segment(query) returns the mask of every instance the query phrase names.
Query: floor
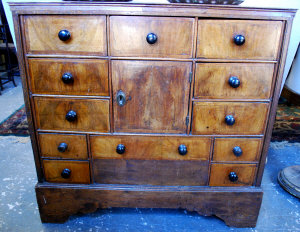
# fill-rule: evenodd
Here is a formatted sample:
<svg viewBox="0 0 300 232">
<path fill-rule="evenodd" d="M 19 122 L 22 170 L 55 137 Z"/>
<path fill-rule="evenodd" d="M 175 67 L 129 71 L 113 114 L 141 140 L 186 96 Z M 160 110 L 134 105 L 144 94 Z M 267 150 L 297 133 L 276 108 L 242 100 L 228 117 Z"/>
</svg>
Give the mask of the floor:
<svg viewBox="0 0 300 232">
<path fill-rule="evenodd" d="M 272 143 L 269 151 L 268 160 L 264 174 L 262 186 L 264 193 L 263 201 L 259 217 L 256 228 L 239 229 L 227 227 L 222 221 L 215 217 L 203 217 L 194 212 L 188 212 L 184 210 L 152 209 L 133 209 L 117 208 L 102 210 L 86 215 L 80 215 L 72 216 L 65 224 L 43 224 L 40 222 L 38 210 L 35 198 L 34 187 L 37 181 L 35 171 L 31 146 L 29 137 L 0 136 L 0 231 L 18 232 L 55 231 L 111 231 L 115 232 L 120 231 L 148 231 L 170 231 L 174 232 L 178 231 L 182 232 L 187 231 L 260 231 L 300 231 L 300 201 L 283 190 L 277 183 L 277 177 L 278 171 L 287 166 L 300 164 L 300 143 L 292 143 L 282 142 Z M 0 122 L 6 118 L 23 104 L 20 81 L 17 79 L 18 87 L 14 88 L 8 84 L 0 97 Z"/>
</svg>

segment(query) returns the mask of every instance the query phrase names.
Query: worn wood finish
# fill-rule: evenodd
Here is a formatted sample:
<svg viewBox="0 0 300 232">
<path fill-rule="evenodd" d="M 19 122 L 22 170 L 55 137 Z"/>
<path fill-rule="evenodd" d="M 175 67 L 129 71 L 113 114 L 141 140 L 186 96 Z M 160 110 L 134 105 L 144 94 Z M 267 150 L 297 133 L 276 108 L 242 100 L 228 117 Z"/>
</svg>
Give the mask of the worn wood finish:
<svg viewBox="0 0 300 232">
<path fill-rule="evenodd" d="M 46 181 L 50 182 L 61 183 L 72 183 L 85 184 L 89 184 L 90 182 L 89 166 L 89 162 L 87 161 L 65 161 L 59 160 L 61 161 L 53 160 L 43 160 L 44 173 Z M 61 174 L 64 169 L 68 169 L 71 170 L 71 174 L 69 178 L 65 179 L 66 178 L 62 178 Z"/>
<path fill-rule="evenodd" d="M 32 58 L 28 60 L 31 88 L 32 93 L 37 94 L 49 94 L 72 95 L 86 95 L 109 96 L 108 79 L 108 60 L 90 59 L 62 59 Z M 75 82 L 66 84 L 61 80 L 64 73 L 70 73 Z"/>
<path fill-rule="evenodd" d="M 192 18 L 153 17 L 145 17 L 123 16 L 112 16 L 110 19 L 110 50 L 112 56 L 129 56 L 162 57 L 185 58 L 192 58 L 192 51 L 194 32 L 194 19 Z M 157 35 L 157 42 L 153 44 L 149 44 L 146 40 L 146 36 L 150 33 L 153 33 Z"/>
<path fill-rule="evenodd" d="M 142 61 L 120 61 L 112 60 L 112 67 L 113 104 L 114 112 L 114 130 L 117 132 L 131 132 L 154 133 L 186 133 L 186 118 L 188 114 L 189 88 L 190 88 L 189 78 L 189 74 L 192 70 L 192 64 L 189 62 L 174 62 Z M 126 94 L 126 103 L 123 107 L 118 105 L 116 100 L 119 89 Z"/>
<path fill-rule="evenodd" d="M 263 133 L 265 128 L 265 122 L 266 122 L 269 104 L 267 103 L 256 103 L 224 102 L 194 102 L 193 107 L 192 135 L 193 134 L 239 134 L 243 135 L 248 134 L 258 135 Z M 230 126 L 225 123 L 225 117 L 228 115 L 232 115 L 235 119 L 235 125 Z"/>
<path fill-rule="evenodd" d="M 94 159 L 123 159 L 152 160 L 208 160 L 210 151 L 211 142 L 211 138 L 184 137 L 180 137 L 144 136 L 90 136 L 91 144 L 91 152 Z M 125 154 L 119 154 L 115 151 L 118 144 L 122 144 L 125 145 Z M 177 148 L 182 144 L 187 147 L 187 155 L 180 155 Z"/>
<path fill-rule="evenodd" d="M 65 15 L 43 15 L 35 16 L 29 15 L 24 17 L 24 25 L 26 44 L 26 51 L 30 54 L 40 54 L 44 53 L 53 54 L 74 54 L 99 55 L 103 56 L 107 54 L 106 51 L 107 44 L 106 43 L 106 16 L 89 16 L 79 15 L 75 16 Z M 59 30 L 68 30 L 71 34 L 71 38 L 66 41 L 61 41 L 58 36 Z"/>
<path fill-rule="evenodd" d="M 109 132 L 109 100 L 93 99 L 76 99 L 54 98 L 49 98 L 35 97 L 34 100 L 36 111 L 36 116 L 37 128 L 43 129 L 54 130 L 86 131 Z M 77 120 L 70 122 L 66 120 L 66 115 L 71 109 L 77 113 Z"/>
<path fill-rule="evenodd" d="M 197 57 L 206 58 L 242 59 L 275 60 L 278 58 L 278 54 L 281 35 L 283 25 L 282 21 L 234 20 L 230 20 L 200 19 L 198 25 Z M 240 34 L 244 35 L 246 43 L 238 47 L 233 41 L 233 37 Z"/>
<path fill-rule="evenodd" d="M 270 96 L 273 78 L 273 74 L 275 65 L 271 63 L 250 63 L 246 64 L 242 63 L 197 63 L 195 77 L 194 98 L 215 99 L 268 99 Z M 236 88 L 231 87 L 228 82 L 229 78 L 236 75 L 240 81 L 240 86 Z"/>
<path fill-rule="evenodd" d="M 40 152 L 42 157 L 54 158 L 73 159 L 82 159 L 80 160 L 88 159 L 87 145 L 86 136 L 84 135 L 59 134 L 58 134 L 39 133 L 39 142 Z M 66 151 L 62 152 L 58 151 L 58 146 L 62 143 L 66 143 L 67 147 Z"/>
<path fill-rule="evenodd" d="M 216 138 L 214 144 L 213 161 L 216 162 L 257 162 L 259 161 L 261 148 L 262 140 L 261 138 Z M 233 150 L 235 146 L 239 146 L 242 150 L 242 155 L 238 157 L 234 155 Z"/>
</svg>

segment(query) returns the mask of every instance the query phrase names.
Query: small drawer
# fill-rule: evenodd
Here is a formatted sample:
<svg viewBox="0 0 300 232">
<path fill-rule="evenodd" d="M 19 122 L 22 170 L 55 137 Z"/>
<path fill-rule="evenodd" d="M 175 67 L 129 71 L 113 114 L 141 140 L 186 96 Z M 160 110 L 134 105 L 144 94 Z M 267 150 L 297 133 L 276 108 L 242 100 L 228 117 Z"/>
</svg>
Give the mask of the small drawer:
<svg viewBox="0 0 300 232">
<path fill-rule="evenodd" d="M 262 63 L 250 63 L 246 64 L 240 63 L 196 63 L 196 68 L 194 94 L 194 98 L 213 99 L 266 99 L 270 98 L 274 68 L 274 64 Z"/>
<path fill-rule="evenodd" d="M 194 19 L 190 18 L 162 17 L 151 17 L 129 16 L 112 16 L 110 19 L 110 50 L 112 56 L 126 56 L 137 57 L 141 56 L 146 57 L 161 57 L 184 58 L 192 58 L 192 52 L 194 33 Z"/>
<path fill-rule="evenodd" d="M 109 123 L 109 100 L 95 99 L 52 98 L 36 97 L 35 96 L 34 100 L 36 112 L 36 121 L 38 129 L 53 130 L 82 131 L 109 132 L 110 128 Z"/>
<path fill-rule="evenodd" d="M 282 21 L 237 20 L 208 20 L 199 20 L 198 27 L 197 57 L 213 59 L 217 58 L 222 59 L 245 59 L 252 60 L 250 59 L 265 60 L 275 60 L 278 58 L 278 54 L 282 31 L 283 25 Z"/>
<path fill-rule="evenodd" d="M 87 161 L 61 161 L 47 160 L 43 160 L 44 173 L 46 181 L 50 182 L 65 183 L 91 184 L 90 183 L 90 175 L 89 162 Z"/>
<path fill-rule="evenodd" d="M 206 135 L 211 134 L 222 134 L 226 135 L 231 134 L 252 135 L 250 134 L 256 135 L 263 134 L 265 127 L 269 105 L 268 103 L 251 103 L 229 102 L 193 102 L 192 134 Z"/>
<path fill-rule="evenodd" d="M 230 161 L 230 162 L 234 161 L 241 162 L 258 162 L 259 160 L 262 141 L 262 139 L 258 138 L 216 138 L 214 144 L 213 162 L 225 162 Z"/>
<path fill-rule="evenodd" d="M 93 15 L 94 16 L 75 15 L 77 16 L 57 15 L 39 15 L 37 16 L 24 16 L 24 21 L 23 21 L 26 43 L 26 51 L 30 54 L 61 54 L 84 55 L 99 55 L 103 56 L 107 54 L 106 33 L 106 17 Z"/>
<path fill-rule="evenodd" d="M 28 60 L 31 86 L 32 93 L 39 94 L 48 94 L 71 95 L 88 95 L 109 96 L 108 77 L 108 60 L 79 59 L 57 59 L 37 58 L 33 58 Z"/>
<path fill-rule="evenodd" d="M 254 180 L 256 172 L 256 165 L 254 164 L 212 164 L 211 167 L 210 184 L 208 185 L 213 186 L 249 186 L 253 185 Z"/>
<path fill-rule="evenodd" d="M 85 135 L 80 135 L 58 134 L 53 134 L 39 133 L 39 142 L 41 154 L 42 157 L 54 158 L 73 159 L 82 159 L 80 160 L 88 159 L 87 144 Z"/>
</svg>

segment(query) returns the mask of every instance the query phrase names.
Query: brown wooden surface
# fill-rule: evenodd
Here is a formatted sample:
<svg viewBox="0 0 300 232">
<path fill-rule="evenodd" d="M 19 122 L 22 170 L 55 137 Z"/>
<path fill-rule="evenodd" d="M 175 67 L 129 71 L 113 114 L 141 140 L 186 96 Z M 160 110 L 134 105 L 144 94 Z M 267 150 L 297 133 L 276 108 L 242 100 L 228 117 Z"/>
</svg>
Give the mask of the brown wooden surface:
<svg viewBox="0 0 300 232">
<path fill-rule="evenodd" d="M 86 136 L 84 135 L 79 135 L 61 134 L 57 134 L 39 133 L 39 143 L 41 155 L 43 157 L 59 158 L 70 159 L 88 159 L 87 145 Z M 62 143 L 66 143 L 68 147 L 66 151 L 64 152 L 59 152 L 58 150 L 58 146 Z"/>
<path fill-rule="evenodd" d="M 56 130 L 84 131 L 109 132 L 109 100 L 93 99 L 80 99 L 58 98 L 51 98 L 35 97 L 34 99 L 36 111 L 36 117 L 37 127 L 41 129 Z M 74 110 L 77 114 L 77 120 L 73 122 L 67 121 L 65 117 L 68 111 Z"/>
<path fill-rule="evenodd" d="M 61 183 L 70 183 L 89 184 L 90 182 L 89 165 L 89 161 L 65 161 L 59 160 L 61 161 L 53 160 L 43 160 L 44 173 L 46 181 L 50 182 Z M 71 172 L 70 178 L 66 179 L 61 177 L 61 172 L 66 168 L 72 171 Z"/>
<path fill-rule="evenodd" d="M 188 58 L 192 57 L 192 53 L 194 32 L 194 19 L 192 18 L 153 17 L 145 17 L 123 16 L 112 16 L 110 19 L 110 50 L 112 56 L 135 56 L 158 57 Z M 157 35 L 157 42 L 154 44 L 148 44 L 146 37 L 148 33 L 153 33 Z"/>
<path fill-rule="evenodd" d="M 51 59 L 43 58 L 32 58 L 28 59 L 31 88 L 32 93 L 41 94 L 80 95 L 86 95 L 109 96 L 108 81 L 108 60 L 84 59 L 59 59 L 55 58 Z M 71 73 L 74 79 L 73 84 L 65 84 L 62 80 L 62 75 L 65 73 Z"/>
<path fill-rule="evenodd" d="M 251 103 L 229 102 L 194 102 L 193 109 L 192 134 L 238 134 L 244 135 L 249 134 L 257 135 L 263 133 L 265 128 L 265 123 L 267 119 L 268 108 L 269 104 L 267 103 Z M 235 119 L 235 125 L 230 126 L 225 123 L 225 119 L 226 115 L 233 115 Z"/>
<path fill-rule="evenodd" d="M 221 164 L 214 163 L 211 167 L 211 171 L 209 185 L 212 186 L 245 186 L 252 185 L 254 181 L 256 170 L 256 164 Z M 230 181 L 228 176 L 230 172 L 234 172 L 238 175 L 238 179 L 235 183 Z"/>
<path fill-rule="evenodd" d="M 270 95 L 272 84 L 274 68 L 275 64 L 265 63 L 246 63 L 248 64 L 240 63 L 197 63 L 196 68 L 195 81 L 194 94 L 194 98 L 219 99 L 266 99 L 270 98 Z M 239 78 L 241 84 L 238 88 L 234 88 L 229 85 L 228 80 L 231 76 L 235 76 Z"/>
<path fill-rule="evenodd" d="M 113 102 L 114 112 L 114 130 L 118 132 L 131 132 L 154 133 L 186 133 L 186 118 L 188 114 L 189 88 L 190 88 L 189 77 L 192 66 L 189 62 L 167 62 L 149 61 L 120 61 L 112 60 L 112 67 Z M 116 96 L 119 90 L 122 90 L 126 95 L 127 100 L 125 105 L 121 107 L 116 103 Z"/>
<path fill-rule="evenodd" d="M 197 57 L 212 58 L 223 58 L 228 59 L 232 58 L 237 59 L 254 59 L 277 60 L 279 48 L 283 23 L 280 21 L 269 21 L 247 20 L 230 20 L 200 19 L 198 25 Z M 233 41 L 233 36 L 240 34 L 245 35 L 245 43 L 240 46 L 235 45 Z"/>
<path fill-rule="evenodd" d="M 211 139 L 209 138 L 186 137 L 146 136 L 90 136 L 91 144 L 91 150 L 93 159 L 127 159 L 150 160 L 208 160 L 211 146 Z M 180 155 L 178 152 L 178 146 L 182 144 L 187 145 L 187 155 Z M 125 153 L 120 155 L 116 151 L 117 144 L 121 144 L 125 145 Z"/>
<path fill-rule="evenodd" d="M 27 53 L 36 54 L 82 54 L 105 55 L 107 54 L 106 49 L 106 20 L 105 16 L 90 16 L 78 15 L 74 16 L 64 15 L 45 15 L 33 16 L 29 15 L 24 17 L 24 24 L 26 43 L 26 49 Z M 66 41 L 61 41 L 58 36 L 59 31 L 66 29 L 71 33 L 71 38 Z"/>
<path fill-rule="evenodd" d="M 262 141 L 262 139 L 258 138 L 216 138 L 214 143 L 213 162 L 232 161 L 242 162 L 246 161 L 251 162 L 255 162 L 259 161 Z M 233 150 L 234 146 L 239 146 L 242 150 L 242 155 L 238 157 L 234 155 Z"/>
</svg>

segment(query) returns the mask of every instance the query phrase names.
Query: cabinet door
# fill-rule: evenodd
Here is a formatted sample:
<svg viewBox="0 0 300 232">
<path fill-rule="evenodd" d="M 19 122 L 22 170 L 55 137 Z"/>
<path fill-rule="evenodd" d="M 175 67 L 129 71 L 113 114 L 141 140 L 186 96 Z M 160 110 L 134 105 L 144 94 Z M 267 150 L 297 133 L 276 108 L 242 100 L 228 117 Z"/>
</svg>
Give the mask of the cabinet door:
<svg viewBox="0 0 300 232">
<path fill-rule="evenodd" d="M 189 79 L 189 74 L 192 68 L 191 62 L 147 61 L 112 61 L 113 106 L 114 114 L 114 131 L 119 132 L 161 133 L 186 133 L 186 117 L 188 113 L 188 106 L 190 86 Z"/>
</svg>

